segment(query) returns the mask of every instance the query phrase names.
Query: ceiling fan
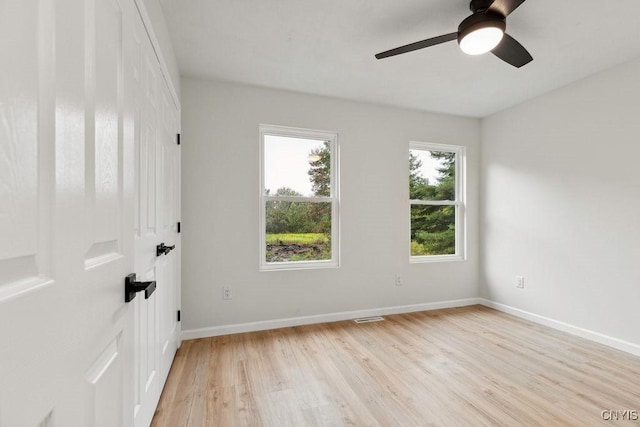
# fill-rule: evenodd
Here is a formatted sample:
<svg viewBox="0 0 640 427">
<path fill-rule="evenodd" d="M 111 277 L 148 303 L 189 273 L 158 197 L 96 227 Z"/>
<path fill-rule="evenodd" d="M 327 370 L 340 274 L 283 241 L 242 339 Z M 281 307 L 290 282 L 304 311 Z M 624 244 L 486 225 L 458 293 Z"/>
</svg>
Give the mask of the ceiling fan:
<svg viewBox="0 0 640 427">
<path fill-rule="evenodd" d="M 515 67 L 519 68 L 534 60 L 528 51 L 517 41 L 505 32 L 506 26 L 506 17 L 522 4 L 526 0 L 471 0 L 470 7 L 473 14 L 462 21 L 458 27 L 458 31 L 420 41 L 379 53 L 375 55 L 376 59 L 381 59 L 421 49 L 450 41 L 457 40 L 462 51 L 470 55 L 480 55 L 490 51 L 497 57 Z"/>
</svg>

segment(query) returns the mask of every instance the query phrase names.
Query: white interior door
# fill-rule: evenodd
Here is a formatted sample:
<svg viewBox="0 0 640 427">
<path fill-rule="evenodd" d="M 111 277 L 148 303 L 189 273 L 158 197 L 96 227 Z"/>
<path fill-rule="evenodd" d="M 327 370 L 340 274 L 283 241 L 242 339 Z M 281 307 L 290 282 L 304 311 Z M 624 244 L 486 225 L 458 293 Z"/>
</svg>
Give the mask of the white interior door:
<svg viewBox="0 0 640 427">
<path fill-rule="evenodd" d="M 179 279 L 178 275 L 179 253 L 178 217 L 179 213 L 179 149 L 176 138 L 178 130 L 178 110 L 170 94 L 155 53 L 145 31 L 142 21 L 137 20 L 134 31 L 137 56 L 135 74 L 139 91 L 135 111 L 136 144 L 135 263 L 135 272 L 143 281 L 156 281 L 156 292 L 147 300 L 139 298 L 133 302 L 135 313 L 135 406 L 135 426 L 148 426 L 151 421 L 171 364 L 179 343 L 179 324 L 177 319 Z M 159 254 L 158 248 L 162 243 L 167 249 Z"/>
<path fill-rule="evenodd" d="M 165 255 L 158 258 L 156 264 L 162 286 L 160 290 L 160 321 L 159 325 L 161 385 L 165 383 L 176 352 L 179 346 L 181 330 L 178 315 L 180 304 L 180 281 L 181 245 L 179 229 L 180 213 L 180 169 L 179 122 L 179 110 L 168 90 L 166 81 L 162 78 L 160 92 L 160 119 L 158 140 L 159 148 L 159 175 L 157 176 L 159 192 L 158 207 L 158 217 L 159 221 L 158 236 L 160 242 L 173 249 Z"/>
<path fill-rule="evenodd" d="M 132 318 L 123 302 L 123 275 L 133 268 L 132 210 L 133 168 L 125 166 L 133 159 L 132 119 L 125 90 L 124 41 L 127 36 L 124 16 L 132 16 L 131 0 L 0 0 L 0 50 L 4 58 L 0 80 L 0 235 L 0 334 L 2 341 L 0 360 L 0 425 L 5 426 L 125 426 L 128 401 L 125 390 L 127 363 L 124 356 Z"/>
<path fill-rule="evenodd" d="M 142 333 L 154 333 L 158 343 L 157 355 L 172 355 L 178 342 L 168 334 L 174 321 L 163 318 L 172 303 L 177 305 L 176 250 L 156 264 L 154 272 L 159 288 L 148 300 L 138 294 L 135 306 L 124 302 L 124 276 L 132 272 L 147 274 L 149 269 L 138 269 L 137 247 L 134 243 L 136 192 L 136 143 L 141 121 L 138 111 L 138 88 L 142 66 L 134 40 L 147 41 L 139 32 L 139 17 L 133 0 L 0 0 L 0 50 L 3 60 L 0 77 L 0 275 L 0 426 L 130 426 L 134 423 L 136 372 Z M 151 175 L 156 181 L 155 203 L 170 203 L 171 195 L 166 195 L 163 170 L 172 156 L 158 146 L 156 168 Z M 156 207 L 156 236 L 172 246 L 177 240 L 166 225 L 172 217 Z M 166 360 L 156 361 L 158 391 L 164 381 Z M 143 310 L 157 312 L 152 324 L 141 324 Z"/>
</svg>

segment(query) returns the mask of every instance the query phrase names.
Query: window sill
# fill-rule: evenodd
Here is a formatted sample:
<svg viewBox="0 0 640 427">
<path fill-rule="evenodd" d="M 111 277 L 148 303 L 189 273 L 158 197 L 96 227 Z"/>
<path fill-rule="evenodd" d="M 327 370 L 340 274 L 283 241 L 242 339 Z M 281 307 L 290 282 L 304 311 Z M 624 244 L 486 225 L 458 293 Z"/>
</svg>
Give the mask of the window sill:
<svg viewBox="0 0 640 427">
<path fill-rule="evenodd" d="M 467 259 L 461 255 L 435 255 L 433 256 L 411 256 L 409 262 L 411 264 L 429 263 L 446 262 L 464 261 Z"/>
<path fill-rule="evenodd" d="M 259 271 L 282 271 L 301 270 L 320 269 L 335 268 L 339 268 L 339 263 L 336 261 L 330 260 L 332 261 L 321 261 L 299 262 L 264 263 L 260 265 Z"/>
</svg>

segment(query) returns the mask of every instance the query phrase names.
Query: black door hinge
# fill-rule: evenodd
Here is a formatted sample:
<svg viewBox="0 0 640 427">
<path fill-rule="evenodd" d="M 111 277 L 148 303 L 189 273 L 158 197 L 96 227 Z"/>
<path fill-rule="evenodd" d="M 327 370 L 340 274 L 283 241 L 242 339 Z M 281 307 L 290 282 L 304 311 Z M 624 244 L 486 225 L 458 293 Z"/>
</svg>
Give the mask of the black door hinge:
<svg viewBox="0 0 640 427">
<path fill-rule="evenodd" d="M 178 133 L 176 136 L 177 145 L 180 145 L 181 143 L 181 134 Z"/>
<path fill-rule="evenodd" d="M 177 313 L 177 321 L 180 322 L 181 320 L 181 310 L 178 310 Z"/>
<path fill-rule="evenodd" d="M 181 222 L 177 222 L 177 233 L 181 233 Z"/>
</svg>

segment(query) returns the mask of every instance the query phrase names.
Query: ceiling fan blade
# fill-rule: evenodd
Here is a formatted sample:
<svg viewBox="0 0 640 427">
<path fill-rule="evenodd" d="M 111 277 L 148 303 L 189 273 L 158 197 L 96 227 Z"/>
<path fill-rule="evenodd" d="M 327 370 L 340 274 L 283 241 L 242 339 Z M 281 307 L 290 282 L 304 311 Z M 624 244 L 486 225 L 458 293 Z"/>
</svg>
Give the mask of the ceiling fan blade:
<svg viewBox="0 0 640 427">
<path fill-rule="evenodd" d="M 413 51 L 432 46 L 450 41 L 457 40 L 457 32 L 456 32 L 420 41 L 396 48 L 383 52 L 377 54 L 374 56 L 378 59 L 381 59 Z"/>
<path fill-rule="evenodd" d="M 505 33 L 502 40 L 498 46 L 492 50 L 492 53 L 499 58 L 513 66 L 519 68 L 527 64 L 533 60 L 533 58 L 527 50 L 517 41 L 512 37 Z"/>
<path fill-rule="evenodd" d="M 501 14 L 506 17 L 522 4 L 526 0 L 494 0 L 487 10 L 490 11 L 497 12 Z"/>
</svg>

